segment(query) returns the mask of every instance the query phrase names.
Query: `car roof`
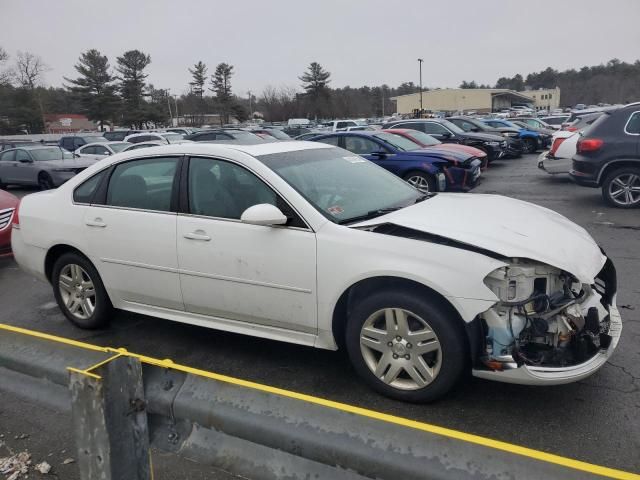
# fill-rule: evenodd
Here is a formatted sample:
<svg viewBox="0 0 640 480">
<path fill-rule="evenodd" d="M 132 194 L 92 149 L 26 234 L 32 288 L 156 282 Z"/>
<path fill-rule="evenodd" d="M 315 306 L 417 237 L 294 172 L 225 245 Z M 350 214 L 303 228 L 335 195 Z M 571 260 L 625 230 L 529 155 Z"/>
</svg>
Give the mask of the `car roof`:
<svg viewBox="0 0 640 480">
<path fill-rule="evenodd" d="M 4 150 L 4 152 L 3 153 L 8 151 L 21 149 L 24 150 L 29 150 L 29 151 L 33 150 L 44 149 L 57 148 L 61 150 L 63 149 L 56 144 L 54 145 L 44 145 L 38 144 L 36 145 L 28 145 L 20 146 L 15 148 Z"/>
<path fill-rule="evenodd" d="M 322 148 L 335 148 L 334 146 L 313 142 L 294 140 L 290 141 L 268 142 L 248 145 L 198 142 L 190 143 L 161 145 L 144 149 L 144 154 L 193 155 L 220 155 L 229 150 L 242 152 L 255 157 L 256 156 Z M 118 159 L 133 157 L 140 155 L 143 152 L 137 152 L 135 149 L 130 151 L 118 154 Z"/>
</svg>

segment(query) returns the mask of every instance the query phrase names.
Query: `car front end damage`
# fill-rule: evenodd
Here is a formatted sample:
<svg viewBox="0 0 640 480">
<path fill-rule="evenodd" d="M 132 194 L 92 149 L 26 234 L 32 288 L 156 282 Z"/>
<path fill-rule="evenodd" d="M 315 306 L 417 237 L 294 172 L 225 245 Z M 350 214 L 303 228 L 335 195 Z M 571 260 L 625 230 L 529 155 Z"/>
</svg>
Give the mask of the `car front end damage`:
<svg viewBox="0 0 640 480">
<path fill-rule="evenodd" d="M 485 279 L 485 284 L 500 300 L 489 309 L 478 316 L 482 332 L 482 343 L 473 374 L 477 377 L 511 383 L 531 385 L 544 385 L 569 383 L 588 377 L 604 365 L 615 349 L 621 335 L 622 321 L 615 304 L 616 290 L 616 274 L 614 264 L 608 259 L 592 283 L 582 283 L 569 273 L 541 263 L 522 259 L 513 259 L 509 265 L 491 272 Z"/>
</svg>

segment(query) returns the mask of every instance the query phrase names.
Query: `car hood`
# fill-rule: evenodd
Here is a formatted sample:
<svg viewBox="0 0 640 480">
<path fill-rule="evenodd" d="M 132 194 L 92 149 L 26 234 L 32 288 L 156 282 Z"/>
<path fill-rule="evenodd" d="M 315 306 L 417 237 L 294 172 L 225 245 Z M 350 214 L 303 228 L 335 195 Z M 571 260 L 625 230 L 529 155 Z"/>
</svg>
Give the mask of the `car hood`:
<svg viewBox="0 0 640 480">
<path fill-rule="evenodd" d="M 10 193 L 0 189 L 0 210 L 8 208 L 13 208 L 17 205 L 18 201 L 19 201 L 17 197 Z"/>
<path fill-rule="evenodd" d="M 599 247 L 587 231 L 556 212 L 530 203 L 498 195 L 441 193 L 415 205 L 369 220 L 352 225 L 355 229 L 383 224 L 392 224 L 445 238 L 510 258 L 525 258 L 544 263 L 569 272 L 584 283 L 591 283 L 602 267 L 606 259 Z"/>
<path fill-rule="evenodd" d="M 438 145 L 434 147 L 442 150 L 463 152 L 477 158 L 480 157 L 486 157 L 486 153 L 483 151 L 477 148 L 465 145 L 452 143 L 444 143 Z M 423 147 L 426 148 L 432 148 L 430 147 Z"/>
<path fill-rule="evenodd" d="M 464 138 L 475 140 L 484 141 L 502 141 L 503 137 L 498 134 L 492 134 L 473 132 L 465 132 L 459 135 Z"/>
<path fill-rule="evenodd" d="M 407 152 L 411 154 L 426 155 L 434 157 L 443 158 L 447 160 L 452 160 L 456 162 L 462 163 L 473 158 L 473 155 L 463 151 L 452 149 L 443 148 L 439 145 L 433 146 L 424 147 L 420 149 Z"/>
</svg>

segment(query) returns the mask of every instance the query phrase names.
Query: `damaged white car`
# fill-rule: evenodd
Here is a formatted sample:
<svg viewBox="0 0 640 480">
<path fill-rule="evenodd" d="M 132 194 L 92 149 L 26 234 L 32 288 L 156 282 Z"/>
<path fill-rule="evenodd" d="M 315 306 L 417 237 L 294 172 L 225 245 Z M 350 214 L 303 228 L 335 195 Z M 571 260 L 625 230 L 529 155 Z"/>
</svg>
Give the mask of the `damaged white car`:
<svg viewBox="0 0 640 480">
<path fill-rule="evenodd" d="M 532 204 L 494 195 L 446 194 L 425 195 L 383 169 L 345 150 L 317 143 L 281 142 L 256 145 L 179 144 L 113 155 L 81 173 L 56 190 L 25 196 L 14 216 L 12 246 L 20 267 L 51 283 L 60 308 L 70 321 L 84 329 L 106 325 L 114 308 L 207 327 L 329 349 L 346 348 L 357 372 L 378 392 L 406 401 L 429 401 L 444 395 L 468 371 L 481 378 L 531 385 L 551 385 L 576 381 L 596 372 L 613 353 L 621 333 L 621 319 L 615 304 L 616 278 L 614 266 L 586 231 L 558 214 Z"/>
</svg>

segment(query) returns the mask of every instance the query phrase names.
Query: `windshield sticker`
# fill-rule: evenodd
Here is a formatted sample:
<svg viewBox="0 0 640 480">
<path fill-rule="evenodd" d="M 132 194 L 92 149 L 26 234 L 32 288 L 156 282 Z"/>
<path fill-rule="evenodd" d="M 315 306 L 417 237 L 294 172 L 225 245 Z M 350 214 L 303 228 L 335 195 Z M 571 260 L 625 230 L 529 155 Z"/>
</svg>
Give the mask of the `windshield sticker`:
<svg viewBox="0 0 640 480">
<path fill-rule="evenodd" d="M 365 162 L 365 159 L 359 156 L 347 156 L 342 158 L 344 159 L 351 163 L 361 163 Z"/>
<path fill-rule="evenodd" d="M 345 211 L 339 206 L 335 205 L 330 207 L 329 208 L 328 206 L 327 211 L 333 215 L 339 215 L 343 213 Z"/>
</svg>

